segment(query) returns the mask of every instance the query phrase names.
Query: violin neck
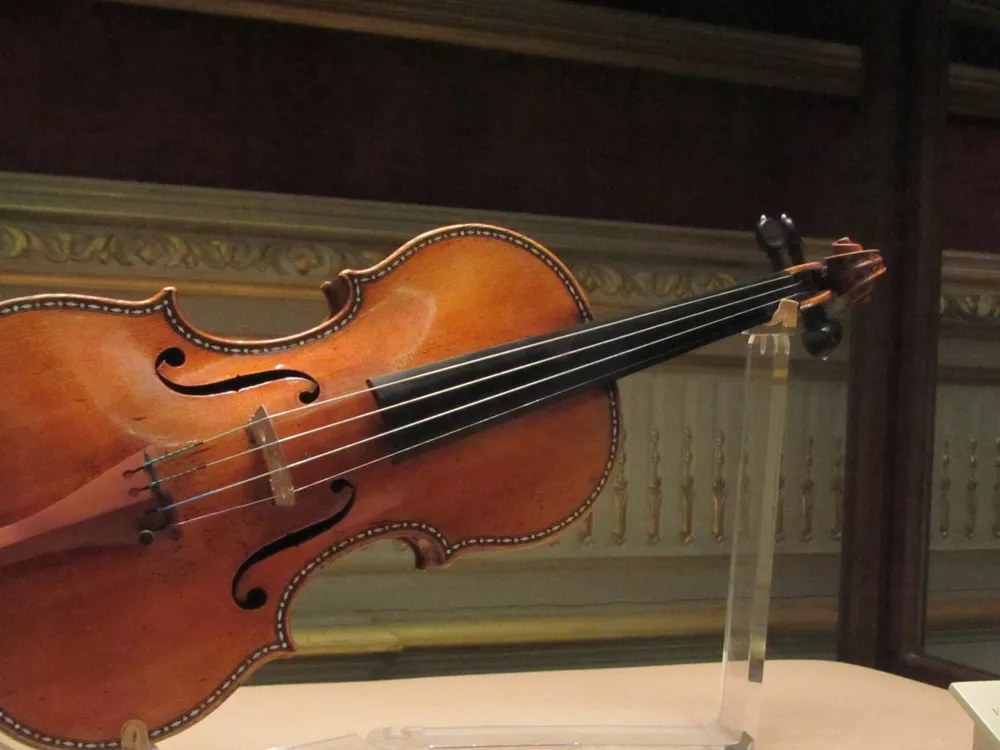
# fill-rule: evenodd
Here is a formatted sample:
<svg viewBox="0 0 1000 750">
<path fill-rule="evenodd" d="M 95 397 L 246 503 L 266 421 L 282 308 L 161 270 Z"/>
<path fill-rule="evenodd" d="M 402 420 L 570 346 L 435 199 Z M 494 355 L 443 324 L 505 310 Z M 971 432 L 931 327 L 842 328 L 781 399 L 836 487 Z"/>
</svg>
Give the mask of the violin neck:
<svg viewBox="0 0 1000 750">
<path fill-rule="evenodd" d="M 780 271 L 755 280 L 643 311 L 585 323 L 562 331 L 541 335 L 377 378 L 369 382 L 387 427 L 392 428 L 393 450 L 397 461 L 447 440 L 488 427 L 581 390 L 600 387 L 771 321 L 781 301 L 807 294 L 806 288 L 791 273 Z"/>
</svg>

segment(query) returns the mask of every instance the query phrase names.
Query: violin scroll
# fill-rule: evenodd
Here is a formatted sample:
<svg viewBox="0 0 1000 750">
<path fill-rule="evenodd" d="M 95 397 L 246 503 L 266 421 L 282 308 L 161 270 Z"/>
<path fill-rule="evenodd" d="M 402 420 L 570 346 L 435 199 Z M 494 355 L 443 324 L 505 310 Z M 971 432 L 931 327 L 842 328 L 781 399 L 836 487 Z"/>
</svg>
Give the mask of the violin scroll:
<svg viewBox="0 0 1000 750">
<path fill-rule="evenodd" d="M 874 280 L 887 271 L 883 258 L 878 250 L 864 248 L 849 238 L 845 237 L 833 243 L 833 247 L 843 250 L 828 257 L 825 262 L 827 286 L 835 296 L 855 302 L 866 302 L 870 297 Z"/>
</svg>

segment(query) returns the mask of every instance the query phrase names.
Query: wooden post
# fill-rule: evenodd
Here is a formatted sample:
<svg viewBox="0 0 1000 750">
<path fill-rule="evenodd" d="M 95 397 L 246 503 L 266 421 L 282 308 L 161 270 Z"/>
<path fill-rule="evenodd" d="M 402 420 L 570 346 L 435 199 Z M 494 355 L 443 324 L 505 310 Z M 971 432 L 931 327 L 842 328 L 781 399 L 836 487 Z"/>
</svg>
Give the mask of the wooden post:
<svg viewBox="0 0 1000 750">
<path fill-rule="evenodd" d="M 913 555 L 926 545 L 926 520 L 929 513 L 937 358 L 941 251 L 941 168 L 948 68 L 948 0 L 869 0 L 863 47 L 862 127 L 859 145 L 859 233 L 867 246 L 882 248 L 889 271 L 866 313 L 852 318 L 851 382 L 845 464 L 845 526 L 842 567 L 839 656 L 846 661 L 885 669 L 895 662 L 904 629 L 923 619 L 924 574 L 913 563 Z M 902 614 L 913 620 L 915 607 L 921 608 L 919 617 L 907 625 Z"/>
<path fill-rule="evenodd" d="M 844 506 L 838 638 L 838 659 L 866 666 L 880 666 L 880 627 L 886 598 L 888 517 L 891 500 L 891 460 L 893 419 L 896 409 L 893 373 L 899 369 L 895 349 L 898 333 L 900 288 L 906 275 L 900 267 L 905 258 L 897 230 L 899 113 L 902 108 L 902 54 L 897 24 L 904 3 L 897 0 L 869 0 L 864 36 L 860 114 L 862 122 L 857 143 L 859 216 L 857 235 L 864 238 L 864 245 L 881 249 L 889 271 L 862 316 L 851 316 L 851 348 L 845 462 Z"/>
<path fill-rule="evenodd" d="M 870 0 L 864 46 L 860 188 L 860 232 L 867 246 L 882 248 L 889 272 L 864 315 L 853 317 L 850 389 L 845 469 L 846 475 L 838 655 L 841 660 L 891 671 L 936 684 L 984 676 L 980 672 L 926 656 L 923 649 L 938 353 L 938 327 L 941 278 L 943 149 L 947 107 L 949 18 L 947 0 Z"/>
</svg>

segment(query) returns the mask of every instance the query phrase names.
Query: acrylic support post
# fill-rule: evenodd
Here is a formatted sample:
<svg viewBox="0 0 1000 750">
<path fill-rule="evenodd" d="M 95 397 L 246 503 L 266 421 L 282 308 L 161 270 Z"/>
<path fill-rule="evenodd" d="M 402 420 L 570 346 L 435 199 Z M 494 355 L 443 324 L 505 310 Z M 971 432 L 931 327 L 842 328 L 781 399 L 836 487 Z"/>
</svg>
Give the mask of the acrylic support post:
<svg viewBox="0 0 1000 750">
<path fill-rule="evenodd" d="M 710 749 L 751 748 L 757 735 L 765 657 L 775 540 L 775 524 L 782 447 L 785 435 L 791 340 L 798 323 L 797 306 L 783 303 L 769 325 L 745 334 L 741 460 L 748 461 L 747 482 L 738 485 L 734 513 L 735 530 L 731 538 L 730 570 L 721 662 L 719 702 L 714 721 L 704 724 L 547 726 L 519 724 L 517 716 L 511 716 L 508 724 L 490 726 L 382 727 L 369 732 L 364 739 L 354 734 L 283 749 L 288 750 L 463 750 L 471 748 L 607 748 L 626 747 Z"/>
</svg>

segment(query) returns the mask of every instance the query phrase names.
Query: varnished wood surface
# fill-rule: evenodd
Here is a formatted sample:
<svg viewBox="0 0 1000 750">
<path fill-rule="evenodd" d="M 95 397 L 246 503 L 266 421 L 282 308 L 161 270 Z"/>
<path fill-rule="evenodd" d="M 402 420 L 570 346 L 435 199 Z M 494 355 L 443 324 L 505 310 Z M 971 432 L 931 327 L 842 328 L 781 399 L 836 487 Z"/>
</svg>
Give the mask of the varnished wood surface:
<svg viewBox="0 0 1000 750">
<path fill-rule="evenodd" d="M 267 560 L 250 571 L 239 593 L 260 585 L 270 597 L 262 608 L 248 612 L 235 604 L 231 591 L 234 573 L 248 556 L 283 535 L 324 519 L 339 508 L 326 482 L 298 494 L 293 509 L 265 503 L 181 525 L 180 539 L 158 538 L 152 545 L 78 550 L 0 567 L 0 726 L 31 744 L 114 742 L 124 721 L 138 717 L 160 737 L 205 717 L 254 667 L 292 651 L 287 629 L 288 603 L 318 565 L 377 537 L 395 536 L 413 543 L 420 564 L 438 565 L 469 549 L 529 543 L 561 529 L 578 516 L 603 482 L 614 454 L 618 407 L 607 391 L 598 389 L 396 465 L 383 461 L 346 475 L 358 488 L 354 507 L 335 529 Z M 74 298 L 45 298 L 0 306 L 0 335 L 6 364 L 0 374 L 1 472 L 4 477 L 0 524 L 11 524 L 52 504 L 134 452 L 145 449 L 156 455 L 245 424 L 262 404 L 273 415 L 299 406 L 303 380 L 285 380 L 215 396 L 180 395 L 162 385 L 153 366 L 162 350 L 179 346 L 187 357 L 183 366 L 163 369 L 175 381 L 195 385 L 279 367 L 306 372 L 321 384 L 320 400 L 363 389 L 369 377 L 571 325 L 587 314 L 586 303 L 561 266 L 541 249 L 509 234 L 461 236 L 442 230 L 415 240 L 373 270 L 350 275 L 351 293 L 341 311 L 302 337 L 248 344 L 254 353 L 229 354 L 215 349 L 245 345 L 208 338 L 182 323 L 171 291 L 139 305 L 86 301 L 99 310 L 67 306 Z M 166 481 L 163 487 L 175 503 L 265 471 L 259 451 Z M 376 434 L 380 421 L 369 416 L 283 444 L 287 459 L 294 462 Z M 280 438 L 369 412 L 374 402 L 365 394 L 274 419 Z M 296 487 L 333 476 L 390 452 L 384 440 L 374 441 L 291 470 Z M 270 485 L 262 478 L 178 507 L 181 522 L 270 496 Z M 161 478 L 247 449 L 247 435 L 243 429 L 156 465 Z"/>
</svg>

